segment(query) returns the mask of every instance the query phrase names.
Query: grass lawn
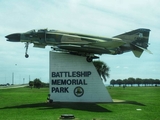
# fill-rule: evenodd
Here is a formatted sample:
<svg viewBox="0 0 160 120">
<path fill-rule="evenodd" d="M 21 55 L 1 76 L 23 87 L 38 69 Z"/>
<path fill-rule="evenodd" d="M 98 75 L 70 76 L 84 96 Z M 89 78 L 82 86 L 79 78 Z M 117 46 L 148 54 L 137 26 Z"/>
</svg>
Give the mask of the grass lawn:
<svg viewBox="0 0 160 120">
<path fill-rule="evenodd" d="M 125 102 L 109 103 L 102 104 L 72 103 L 55 103 L 51 104 L 45 103 L 49 89 L 47 88 L 36 89 L 24 88 L 4 89 L 0 89 L 0 120 L 58 120 L 62 113 L 63 114 L 72 114 L 76 117 L 75 120 L 131 120 L 160 120 L 160 87 L 128 87 L 124 89 L 121 87 L 116 87 L 109 89 L 107 88 L 113 99 L 125 100 Z"/>
</svg>

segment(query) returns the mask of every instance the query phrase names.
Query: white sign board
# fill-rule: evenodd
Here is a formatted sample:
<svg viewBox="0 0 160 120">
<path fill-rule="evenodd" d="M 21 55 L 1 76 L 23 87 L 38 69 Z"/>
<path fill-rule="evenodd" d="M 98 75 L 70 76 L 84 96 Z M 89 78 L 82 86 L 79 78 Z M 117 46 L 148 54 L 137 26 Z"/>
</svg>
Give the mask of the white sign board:
<svg viewBox="0 0 160 120">
<path fill-rule="evenodd" d="M 49 76 L 50 80 L 50 99 L 52 99 L 54 103 L 55 102 L 112 102 L 112 99 L 98 74 L 92 62 L 91 63 L 87 62 L 85 57 L 63 53 L 50 52 L 50 72 Z"/>
</svg>

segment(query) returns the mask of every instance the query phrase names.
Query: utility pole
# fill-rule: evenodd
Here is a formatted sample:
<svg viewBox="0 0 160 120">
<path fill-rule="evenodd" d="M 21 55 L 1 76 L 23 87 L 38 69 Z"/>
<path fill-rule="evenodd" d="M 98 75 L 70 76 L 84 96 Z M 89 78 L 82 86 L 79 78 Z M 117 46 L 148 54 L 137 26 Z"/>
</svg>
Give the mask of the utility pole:
<svg viewBox="0 0 160 120">
<path fill-rule="evenodd" d="M 14 85 L 14 72 L 12 72 L 12 85 Z"/>
<path fill-rule="evenodd" d="M 23 85 L 25 82 L 25 78 L 23 78 Z"/>
<path fill-rule="evenodd" d="M 14 72 L 12 72 L 12 85 L 14 85 Z M 14 70 L 15 72 L 15 68 L 14 66 Z M 17 66 L 17 64 L 14 65 Z"/>
<path fill-rule="evenodd" d="M 27 84 L 31 83 L 30 82 L 30 74 L 29 76 L 29 80 Z"/>
</svg>

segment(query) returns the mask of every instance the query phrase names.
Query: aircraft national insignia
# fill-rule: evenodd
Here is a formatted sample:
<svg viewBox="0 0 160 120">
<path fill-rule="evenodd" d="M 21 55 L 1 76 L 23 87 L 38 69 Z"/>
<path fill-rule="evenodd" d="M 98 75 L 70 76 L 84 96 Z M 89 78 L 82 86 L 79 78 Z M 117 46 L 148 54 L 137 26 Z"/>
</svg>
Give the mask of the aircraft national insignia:
<svg viewBox="0 0 160 120">
<path fill-rule="evenodd" d="M 81 87 L 79 86 L 75 88 L 74 91 L 74 95 L 78 97 L 81 97 L 84 93 L 84 89 Z"/>
</svg>

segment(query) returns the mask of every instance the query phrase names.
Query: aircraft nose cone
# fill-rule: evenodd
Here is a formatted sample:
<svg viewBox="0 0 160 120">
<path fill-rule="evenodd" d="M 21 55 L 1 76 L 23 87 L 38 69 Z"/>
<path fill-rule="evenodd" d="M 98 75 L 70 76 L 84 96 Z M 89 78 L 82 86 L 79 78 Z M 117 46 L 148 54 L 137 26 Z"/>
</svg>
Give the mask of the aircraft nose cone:
<svg viewBox="0 0 160 120">
<path fill-rule="evenodd" d="M 20 42 L 20 33 L 14 33 L 16 34 L 12 34 L 5 36 L 7 39 L 7 41 L 14 42 Z"/>
</svg>

